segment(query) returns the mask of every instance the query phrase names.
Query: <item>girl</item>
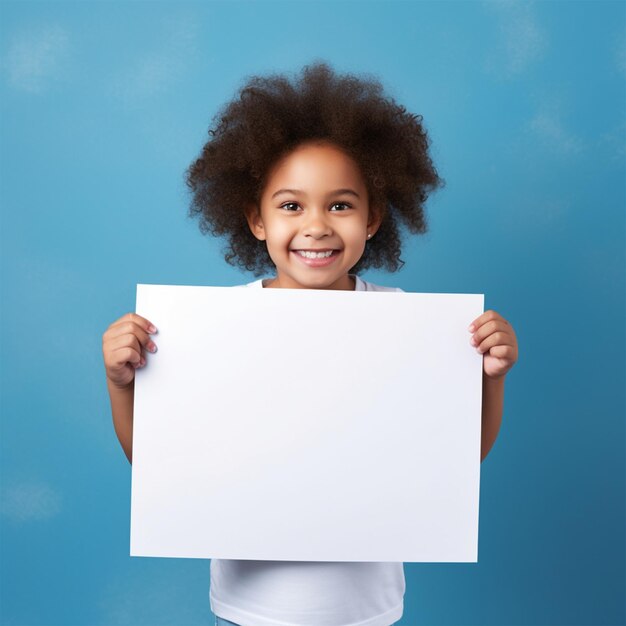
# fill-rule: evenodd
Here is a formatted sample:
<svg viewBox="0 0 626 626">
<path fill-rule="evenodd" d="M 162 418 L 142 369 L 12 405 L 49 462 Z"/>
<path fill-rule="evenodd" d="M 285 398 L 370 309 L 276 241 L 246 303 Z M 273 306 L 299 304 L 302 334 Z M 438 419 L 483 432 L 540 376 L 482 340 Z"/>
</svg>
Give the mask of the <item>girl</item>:
<svg viewBox="0 0 626 626">
<path fill-rule="evenodd" d="M 276 275 L 241 285 L 256 288 L 333 289 L 365 291 L 402 291 L 362 281 L 358 273 L 370 267 L 384 267 L 393 272 L 401 267 L 399 221 L 416 234 L 426 230 L 423 208 L 429 192 L 442 185 L 428 154 L 428 138 L 419 116 L 412 115 L 388 97 L 383 97 L 381 84 L 349 76 L 337 77 L 325 62 L 304 68 L 302 77 L 292 84 L 284 76 L 253 77 L 236 98 L 221 110 L 219 123 L 186 175 L 192 194 L 191 216 L 199 216 L 201 231 L 229 237 L 225 260 L 259 276 L 270 268 Z M 210 601 L 217 625 L 238 624 L 245 626 L 387 626 L 402 618 L 405 582 L 402 562 L 292 562 L 212 559 Z M 103 351 L 115 431 L 128 458 L 132 463 L 132 440 L 134 371 L 146 363 L 145 352 L 158 349 L 150 336 L 157 331 L 150 321 L 131 312 L 112 323 L 103 335 Z M 470 342 L 484 357 L 481 460 L 487 455 L 496 438 L 502 418 L 504 377 L 518 358 L 516 335 L 508 322 L 491 309 L 469 323 Z"/>
</svg>

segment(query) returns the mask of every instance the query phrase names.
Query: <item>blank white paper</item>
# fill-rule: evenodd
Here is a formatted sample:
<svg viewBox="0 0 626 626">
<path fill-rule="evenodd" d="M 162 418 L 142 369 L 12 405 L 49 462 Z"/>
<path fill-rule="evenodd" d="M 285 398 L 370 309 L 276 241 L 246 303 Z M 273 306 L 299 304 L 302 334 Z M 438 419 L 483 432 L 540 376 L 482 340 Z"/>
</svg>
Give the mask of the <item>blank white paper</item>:
<svg viewBox="0 0 626 626">
<path fill-rule="evenodd" d="M 130 555 L 137 556 L 274 560 L 328 561 L 477 562 L 480 465 L 482 357 L 470 344 L 469 324 L 483 312 L 484 295 L 157 285 L 138 284 L 136 311 L 157 325 L 157 354 L 147 353 L 147 365 L 135 373 Z"/>
</svg>

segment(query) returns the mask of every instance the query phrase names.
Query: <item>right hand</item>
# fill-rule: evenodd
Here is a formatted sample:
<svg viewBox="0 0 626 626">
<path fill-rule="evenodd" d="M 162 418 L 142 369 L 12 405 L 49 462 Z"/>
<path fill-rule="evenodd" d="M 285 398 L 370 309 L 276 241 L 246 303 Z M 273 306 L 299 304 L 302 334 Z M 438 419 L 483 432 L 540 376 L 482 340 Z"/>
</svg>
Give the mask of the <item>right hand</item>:
<svg viewBox="0 0 626 626">
<path fill-rule="evenodd" d="M 143 352 L 144 348 L 152 352 L 156 352 L 156 345 L 151 341 L 150 334 L 151 322 L 135 313 L 128 313 L 111 324 L 103 334 L 103 352 L 106 375 L 110 382 L 120 388 L 127 387 L 133 382 L 136 369 L 145 365 L 146 359 Z"/>
</svg>

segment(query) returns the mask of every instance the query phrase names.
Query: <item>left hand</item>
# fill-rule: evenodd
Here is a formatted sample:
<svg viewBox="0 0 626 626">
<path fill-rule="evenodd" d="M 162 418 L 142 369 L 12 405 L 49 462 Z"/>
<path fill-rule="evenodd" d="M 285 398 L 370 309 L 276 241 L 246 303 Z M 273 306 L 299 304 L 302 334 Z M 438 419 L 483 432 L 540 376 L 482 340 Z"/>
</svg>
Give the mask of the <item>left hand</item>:
<svg viewBox="0 0 626 626">
<path fill-rule="evenodd" d="M 517 338 L 511 325 L 503 317 L 493 310 L 488 310 L 473 321 L 474 329 L 469 332 L 473 332 L 470 342 L 473 346 L 477 347 L 477 351 L 484 354 L 483 365 L 485 375 L 494 378 L 503 377 L 513 366 L 518 358 L 518 351 Z"/>
</svg>

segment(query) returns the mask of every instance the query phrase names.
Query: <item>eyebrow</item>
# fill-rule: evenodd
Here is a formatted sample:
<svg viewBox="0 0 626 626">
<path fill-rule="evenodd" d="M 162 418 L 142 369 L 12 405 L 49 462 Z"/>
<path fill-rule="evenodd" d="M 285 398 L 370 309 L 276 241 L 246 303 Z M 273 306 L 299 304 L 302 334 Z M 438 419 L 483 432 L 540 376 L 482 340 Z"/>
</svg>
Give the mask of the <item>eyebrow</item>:
<svg viewBox="0 0 626 626">
<path fill-rule="evenodd" d="M 354 190 L 347 188 L 343 188 L 341 189 L 337 189 L 331 192 L 329 192 L 329 196 L 341 194 L 349 194 L 354 196 L 357 198 L 361 198 Z M 278 195 L 287 193 L 295 195 L 300 194 L 306 195 L 301 190 L 293 189 L 280 189 L 272 195 L 271 199 L 273 199 Z"/>
</svg>

